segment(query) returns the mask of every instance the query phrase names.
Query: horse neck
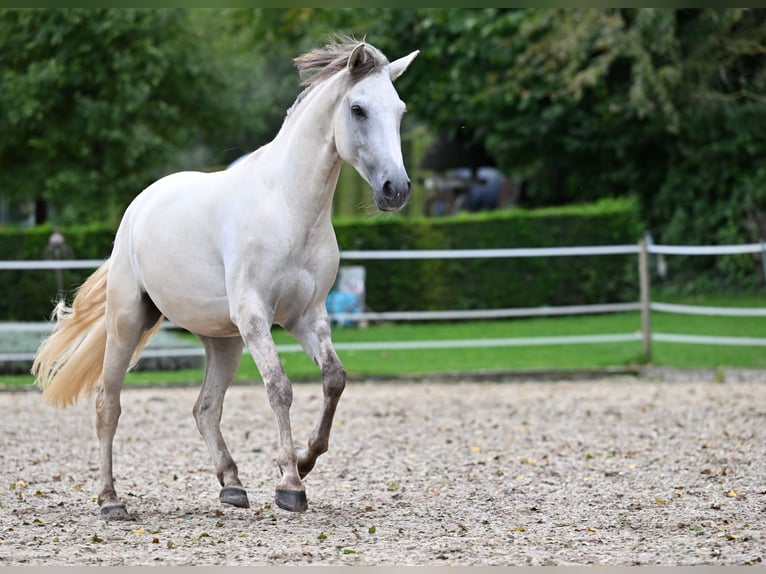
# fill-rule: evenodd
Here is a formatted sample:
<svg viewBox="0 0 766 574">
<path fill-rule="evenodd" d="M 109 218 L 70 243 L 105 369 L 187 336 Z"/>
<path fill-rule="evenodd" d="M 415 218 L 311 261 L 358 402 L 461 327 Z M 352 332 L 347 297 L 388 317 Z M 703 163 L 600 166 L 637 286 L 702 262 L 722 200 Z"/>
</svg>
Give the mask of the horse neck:
<svg viewBox="0 0 766 574">
<path fill-rule="evenodd" d="M 272 142 L 271 149 L 283 158 L 280 166 L 288 180 L 282 190 L 291 209 L 302 210 L 311 219 L 325 218 L 329 221 L 333 197 L 337 184 L 342 163 L 334 141 L 334 120 L 335 110 L 342 95 L 340 88 L 341 79 L 336 76 L 313 88 L 286 120 L 279 132 Z"/>
</svg>

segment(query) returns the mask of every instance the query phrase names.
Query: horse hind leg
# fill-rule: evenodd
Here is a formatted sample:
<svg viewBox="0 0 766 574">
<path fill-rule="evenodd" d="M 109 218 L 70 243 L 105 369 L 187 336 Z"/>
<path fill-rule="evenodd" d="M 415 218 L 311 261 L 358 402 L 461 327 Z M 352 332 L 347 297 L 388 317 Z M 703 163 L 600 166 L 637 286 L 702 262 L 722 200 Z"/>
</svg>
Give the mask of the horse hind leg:
<svg viewBox="0 0 766 574">
<path fill-rule="evenodd" d="M 250 507 L 247 494 L 238 476 L 238 469 L 226 445 L 220 429 L 224 397 L 235 375 L 241 359 L 243 344 L 241 338 L 214 338 L 200 337 L 206 349 L 206 368 L 201 390 L 193 409 L 193 414 L 199 431 L 203 438 L 214 461 L 217 477 L 222 487 L 219 496 L 220 502 L 243 508 Z"/>
<path fill-rule="evenodd" d="M 142 340 L 142 336 L 159 322 L 161 314 L 146 296 L 142 296 L 136 309 L 128 310 L 118 309 L 107 299 L 107 336 L 104 360 L 103 381 L 96 398 L 96 428 L 100 446 L 100 467 L 101 489 L 98 500 L 102 517 L 109 520 L 122 520 L 130 518 L 125 505 L 117 496 L 114 484 L 113 469 L 113 442 L 121 412 L 120 395 L 125 375 L 130 366 L 133 355 Z"/>
</svg>

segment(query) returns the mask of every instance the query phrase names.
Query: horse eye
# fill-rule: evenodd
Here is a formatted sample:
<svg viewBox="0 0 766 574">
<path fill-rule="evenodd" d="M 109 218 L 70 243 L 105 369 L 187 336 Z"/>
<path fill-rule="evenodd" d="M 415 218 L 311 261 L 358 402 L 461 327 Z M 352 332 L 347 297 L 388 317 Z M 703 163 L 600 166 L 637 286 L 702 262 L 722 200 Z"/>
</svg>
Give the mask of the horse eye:
<svg viewBox="0 0 766 574">
<path fill-rule="evenodd" d="M 363 107 L 357 104 L 355 104 L 351 106 L 351 108 L 352 114 L 356 117 L 362 119 L 366 117 L 366 113 Z"/>
</svg>

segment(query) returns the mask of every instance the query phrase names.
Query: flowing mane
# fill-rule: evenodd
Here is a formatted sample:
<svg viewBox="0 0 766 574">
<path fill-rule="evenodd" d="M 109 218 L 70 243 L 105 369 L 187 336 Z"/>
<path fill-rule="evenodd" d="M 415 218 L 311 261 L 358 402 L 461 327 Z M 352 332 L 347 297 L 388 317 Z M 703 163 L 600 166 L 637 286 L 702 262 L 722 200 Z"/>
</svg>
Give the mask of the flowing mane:
<svg viewBox="0 0 766 574">
<path fill-rule="evenodd" d="M 331 40 L 326 46 L 314 49 L 293 59 L 297 68 L 302 85 L 307 87 L 298 96 L 286 113 L 286 119 L 295 110 L 310 90 L 317 84 L 347 67 L 348 60 L 353 50 L 360 44 L 364 43 L 367 59 L 362 65 L 355 67 L 352 73 L 351 80 L 355 82 L 390 63 L 382 52 L 374 47 L 350 36 L 341 34 L 336 36 L 335 40 Z"/>
<path fill-rule="evenodd" d="M 354 49 L 360 44 L 364 42 L 347 35 L 341 35 L 323 47 L 312 50 L 294 59 L 301 80 L 301 84 L 310 87 L 323 80 L 346 67 L 349 57 Z M 368 57 L 364 64 L 355 68 L 352 80 L 356 81 L 377 69 L 390 63 L 381 51 L 369 44 L 365 44 L 365 49 Z"/>
</svg>

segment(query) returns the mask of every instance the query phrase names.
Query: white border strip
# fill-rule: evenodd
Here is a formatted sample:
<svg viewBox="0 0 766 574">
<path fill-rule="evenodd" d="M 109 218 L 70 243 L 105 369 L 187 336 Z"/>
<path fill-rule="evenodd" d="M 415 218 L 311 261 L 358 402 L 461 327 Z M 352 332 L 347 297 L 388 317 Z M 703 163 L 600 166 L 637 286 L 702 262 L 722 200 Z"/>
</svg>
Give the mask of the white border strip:
<svg viewBox="0 0 766 574">
<path fill-rule="evenodd" d="M 563 336 L 521 337 L 482 339 L 439 340 L 421 341 L 394 341 L 372 342 L 339 342 L 334 344 L 336 350 L 347 351 L 392 350 L 443 349 L 536 346 L 576 344 L 610 343 L 636 341 L 641 339 L 641 333 L 627 333 L 621 334 L 585 335 Z M 301 350 L 300 345 L 295 345 L 289 350 Z"/>
<path fill-rule="evenodd" d="M 750 308 L 701 306 L 655 302 L 649 304 L 652 311 L 666 312 L 671 313 L 693 315 L 721 316 L 744 317 L 766 317 L 766 308 Z"/>
<path fill-rule="evenodd" d="M 367 320 L 374 321 L 379 320 L 402 321 L 442 320 L 465 319 L 485 319 L 552 316 L 565 315 L 599 314 L 637 311 L 641 308 L 640 303 L 616 303 L 614 304 L 576 305 L 568 306 L 547 306 L 541 307 L 468 310 L 403 311 L 387 312 L 341 313 L 331 314 L 331 319 L 355 322 Z"/>
<path fill-rule="evenodd" d="M 711 345 L 738 346 L 766 346 L 766 338 L 711 336 L 681 334 L 663 333 L 652 333 L 651 339 L 654 341 L 676 343 Z"/>
<path fill-rule="evenodd" d="M 483 319 L 529 317 L 568 315 L 600 314 L 639 311 L 641 303 L 614 303 L 608 304 L 531 307 L 527 308 L 511 308 L 468 310 L 403 311 L 388 312 L 340 313 L 330 315 L 331 319 L 355 322 L 366 320 L 375 321 L 381 320 L 400 321 L 468 319 Z M 24 332 L 29 332 L 46 334 L 51 332 L 55 323 L 43 321 L 31 322 L 19 322 L 9 321 L 0 323 L 0 333 L 5 332 L 17 333 Z M 163 321 L 162 329 L 177 329 L 180 327 L 169 321 Z"/>
<path fill-rule="evenodd" d="M 335 351 L 367 351 L 478 348 L 534 346 L 611 343 L 639 341 L 641 337 L 640 333 L 561 336 L 524 338 L 522 337 L 483 339 L 405 341 L 347 342 L 338 342 L 334 344 Z M 168 357 L 187 357 L 204 356 L 204 347 L 178 348 L 146 349 L 141 353 L 141 358 Z M 0 353 L 0 361 L 26 361 L 34 359 L 35 353 Z M 303 348 L 298 344 L 277 345 L 277 351 L 281 353 L 303 352 Z M 243 349 L 243 354 L 247 354 L 247 350 Z"/>
<path fill-rule="evenodd" d="M 7 260 L 5 261 L 0 261 L 0 270 L 51 270 L 74 269 L 94 269 L 99 267 L 103 264 L 105 260 Z"/>
<path fill-rule="evenodd" d="M 487 348 L 564 345 L 577 344 L 599 344 L 641 341 L 642 336 L 640 332 L 635 333 L 538 337 L 527 338 L 523 337 L 485 339 L 436 340 L 424 341 L 337 342 L 334 346 L 337 351 L 381 351 L 471 348 Z M 744 337 L 728 337 L 664 333 L 652 333 L 652 340 L 659 342 L 725 346 L 766 346 L 766 338 Z M 142 352 L 142 358 L 172 357 L 204 357 L 204 348 L 200 347 L 180 348 L 146 349 Z M 35 353 L 0 353 L 0 362 L 34 361 Z M 302 347 L 297 344 L 276 345 L 279 353 L 288 353 L 303 352 Z M 246 348 L 242 354 L 248 354 Z"/>
<path fill-rule="evenodd" d="M 472 249 L 442 250 L 406 250 L 342 251 L 340 255 L 342 259 L 362 260 L 427 259 L 500 258 L 541 257 L 622 254 L 637 254 L 639 250 L 638 245 L 629 245 L 622 245 L 528 248 Z"/>
<path fill-rule="evenodd" d="M 713 255 L 759 253 L 765 250 L 760 243 L 752 243 L 754 244 L 730 245 L 706 246 L 695 246 L 663 245 L 651 244 L 647 246 L 649 252 L 659 254 L 684 255 Z"/>
<path fill-rule="evenodd" d="M 639 246 L 635 244 L 559 247 L 521 248 L 434 250 L 373 250 L 369 251 L 351 250 L 341 251 L 340 255 L 342 259 L 352 260 L 439 259 L 494 258 L 546 257 L 567 256 L 634 254 L 639 253 Z M 651 244 L 647 246 L 649 252 L 656 254 L 691 255 L 713 255 L 759 253 L 764 251 L 764 246 L 759 243 L 737 245 L 691 246 Z M 97 268 L 105 261 L 98 259 L 88 260 L 18 260 L 0 261 L 0 270 L 35 270 L 80 269 Z"/>
<path fill-rule="evenodd" d="M 468 310 L 403 311 L 385 312 L 369 312 L 349 314 L 345 313 L 331 314 L 332 319 L 352 322 L 384 320 L 397 321 L 413 321 L 436 320 L 517 318 L 572 315 L 599 314 L 640 311 L 641 303 L 614 303 L 608 304 L 554 306 Z M 651 302 L 652 311 L 692 315 L 744 317 L 766 317 L 766 308 L 749 308 L 704 306 Z M 40 321 L 38 322 L 0 322 L 0 332 L 34 332 L 44 333 L 52 331 L 53 323 Z M 178 328 L 172 322 L 165 321 L 162 328 Z"/>
</svg>

